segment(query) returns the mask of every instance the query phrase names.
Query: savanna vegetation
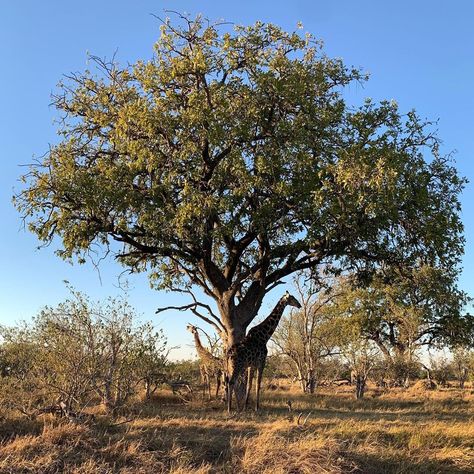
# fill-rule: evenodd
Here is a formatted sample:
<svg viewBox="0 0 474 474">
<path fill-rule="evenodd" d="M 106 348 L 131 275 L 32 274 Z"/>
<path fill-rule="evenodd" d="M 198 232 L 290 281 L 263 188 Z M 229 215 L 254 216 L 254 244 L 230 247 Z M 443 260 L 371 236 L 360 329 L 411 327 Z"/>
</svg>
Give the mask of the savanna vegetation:
<svg viewBox="0 0 474 474">
<path fill-rule="evenodd" d="M 413 351 L 406 359 L 388 359 L 364 330 L 360 305 L 354 314 L 342 314 L 341 309 L 353 295 L 347 279 L 330 283 L 335 292 L 306 283 L 302 274 L 294 290 L 302 300 L 302 307 L 285 315 L 274 336 L 275 344 L 266 365 L 261 408 L 227 414 L 223 398 L 209 399 L 200 368 L 204 360 L 170 361 L 165 336 L 147 323 L 143 324 L 124 298 L 92 303 L 86 296 L 71 289 L 71 298 L 54 308 L 46 308 L 30 323 L 2 329 L 0 392 L 0 472 L 161 472 L 188 473 L 243 472 L 252 473 L 377 472 L 472 472 L 474 465 L 474 352 L 469 344 L 455 346 L 449 357 Z M 217 354 L 216 340 L 202 337 L 203 346 Z M 399 375 L 410 373 L 410 381 Z"/>
<path fill-rule="evenodd" d="M 88 422 L 67 422 L 52 415 L 43 415 L 35 419 L 3 415 L 0 425 L 0 472 L 11 473 L 37 472 L 124 473 L 232 473 L 344 473 L 348 472 L 379 473 L 471 473 L 474 465 L 473 396 L 471 385 L 463 390 L 453 387 L 427 391 L 424 386 L 415 385 L 408 389 L 403 388 L 381 389 L 371 385 L 364 399 L 355 401 L 352 386 L 323 387 L 314 394 L 302 394 L 285 381 L 280 382 L 278 388 L 264 391 L 262 411 L 256 414 L 250 410 L 229 418 L 220 402 L 197 399 L 184 401 L 167 390 L 159 389 L 149 401 L 133 400 L 120 415 L 112 417 L 97 406 L 89 411 L 96 417 Z M 292 400 L 292 411 L 288 411 L 287 400 Z"/>
<path fill-rule="evenodd" d="M 285 31 L 271 23 L 237 27 L 178 16 L 177 21 L 164 20 L 153 58 L 127 66 L 93 57 L 97 70 L 67 75 L 53 98 L 61 117 L 58 142 L 23 175 L 24 186 L 13 199 L 28 226 L 45 245 L 59 244 L 58 256 L 83 263 L 93 254 L 111 254 L 131 272 L 147 272 L 154 289 L 174 291 L 188 299 L 177 306 L 158 308 L 157 312 L 188 310 L 207 324 L 205 333 L 190 324 L 199 360 L 171 361 L 165 334 L 142 320 L 124 297 L 95 302 L 71 288 L 71 297 L 56 307 L 46 307 L 30 322 L 0 329 L 0 473 L 46 472 L 303 473 L 326 472 L 407 473 L 474 472 L 474 321 L 465 309 L 469 299 L 457 284 L 464 244 L 459 199 L 464 184 L 449 156 L 444 156 L 431 123 L 420 119 L 414 111 L 403 114 L 394 101 L 348 105 L 344 88 L 367 79 L 363 72 L 325 55 L 321 43 L 311 35 Z M 234 382 L 237 401 L 242 401 L 256 371 L 258 392 L 263 368 L 261 409 L 226 412 L 222 398 L 213 396 L 209 385 L 223 381 L 230 411 Z M 288 290 L 270 314 L 255 322 L 267 294 L 285 283 Z"/>
</svg>

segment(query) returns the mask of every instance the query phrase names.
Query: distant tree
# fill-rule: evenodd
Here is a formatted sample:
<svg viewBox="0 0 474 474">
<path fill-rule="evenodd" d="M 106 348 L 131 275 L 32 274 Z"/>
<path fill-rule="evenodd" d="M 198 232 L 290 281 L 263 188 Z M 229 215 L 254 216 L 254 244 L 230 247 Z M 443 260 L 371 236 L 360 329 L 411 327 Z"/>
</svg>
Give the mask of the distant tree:
<svg viewBox="0 0 474 474">
<path fill-rule="evenodd" d="M 283 378 L 287 378 L 287 369 L 284 357 L 277 353 L 273 353 L 268 356 L 264 371 L 264 378 L 266 382 L 266 388 L 273 389 L 277 385 L 279 380 Z"/>
<path fill-rule="evenodd" d="M 459 194 L 464 184 L 447 157 L 440 156 L 438 141 L 427 122 L 421 121 L 413 111 L 403 116 L 394 101 L 377 104 L 368 99 L 360 108 L 345 104 L 344 87 L 367 78 L 359 70 L 346 67 L 341 60 L 328 58 L 315 38 L 259 22 L 252 26 L 236 26 L 232 32 L 223 25 L 213 25 L 199 18 L 181 18 L 183 26 L 164 21 L 153 59 L 124 67 L 92 57 L 99 66 L 99 77 L 88 71 L 69 75 L 52 99 L 61 116 L 60 141 L 23 176 L 26 185 L 14 201 L 33 232 L 45 243 L 62 241 L 61 258 L 85 260 L 92 248 L 114 253 L 118 261 L 132 272 L 147 271 L 155 287 L 191 293 L 196 286 L 216 303 L 218 314 L 203 300 L 194 299 L 180 309 L 192 309 L 216 329 L 228 345 L 241 341 L 260 308 L 265 295 L 288 276 L 303 269 L 352 267 L 365 275 L 384 262 L 413 265 L 420 261 L 449 268 L 457 266 L 463 247 Z"/>
<path fill-rule="evenodd" d="M 341 297 L 337 299 L 338 311 L 357 316 L 364 336 L 375 343 L 384 356 L 394 379 L 400 384 L 406 385 L 410 376 L 417 370 L 417 353 L 423 347 L 442 347 L 458 343 L 467 343 L 473 336 L 474 318 L 463 314 L 463 306 L 467 300 L 466 295 L 457 289 L 456 282 L 457 273 L 448 272 L 444 269 L 421 265 L 408 270 L 402 267 L 376 274 L 370 284 L 364 288 L 355 287 L 351 279 L 346 280 L 345 289 L 341 289 Z"/>
<path fill-rule="evenodd" d="M 339 326 L 339 347 L 342 359 L 351 373 L 351 378 L 355 385 L 355 394 L 357 399 L 363 398 L 367 387 L 367 382 L 370 376 L 380 361 L 380 351 L 374 343 L 366 338 L 364 336 L 360 322 L 357 318 L 347 318 L 340 321 Z"/>
<path fill-rule="evenodd" d="M 200 380 L 201 380 L 199 362 L 198 360 L 185 360 L 173 361 L 168 364 L 168 371 L 169 377 L 171 381 L 184 380 L 190 383 L 194 383 L 199 384 Z"/>
<path fill-rule="evenodd" d="M 296 372 L 301 389 L 305 392 L 314 393 L 319 379 L 323 376 L 324 360 L 337 352 L 338 341 L 336 332 L 333 327 L 335 319 L 333 312 L 327 310 L 332 300 L 337 297 L 337 289 L 333 292 L 329 291 L 328 287 L 333 281 L 326 281 L 324 286 L 311 280 L 309 274 L 300 274 L 295 281 L 295 285 L 302 308 L 293 311 L 288 315 L 283 317 L 272 339 L 277 348 L 278 352 L 289 358 Z"/>
<path fill-rule="evenodd" d="M 13 328 L 1 327 L 0 362 L 0 405 L 2 410 L 15 410 L 27 416 L 31 416 L 38 405 L 43 405 L 48 394 L 43 390 L 39 389 L 39 385 L 35 371 L 37 364 L 38 353 L 41 349 L 31 336 L 30 329 L 26 325 L 22 324 Z"/>
<path fill-rule="evenodd" d="M 462 390 L 465 386 L 465 384 L 474 371 L 474 351 L 468 347 L 458 346 L 453 349 L 453 360 L 452 362 L 454 375 L 459 383 L 459 386 Z"/>
<path fill-rule="evenodd" d="M 168 358 L 170 349 L 166 349 L 166 339 L 162 331 L 156 332 L 149 323 L 140 327 L 139 336 L 135 341 L 135 376 L 142 380 L 145 386 L 145 395 L 146 399 L 150 399 L 153 394 L 168 378 L 169 370 L 168 365 L 169 363 Z"/>
<path fill-rule="evenodd" d="M 429 362 L 430 374 L 430 378 L 434 379 L 437 385 L 444 387 L 448 387 L 450 380 L 454 379 L 455 375 L 452 360 L 446 356 L 442 355 L 436 356 L 431 356 Z"/>
</svg>

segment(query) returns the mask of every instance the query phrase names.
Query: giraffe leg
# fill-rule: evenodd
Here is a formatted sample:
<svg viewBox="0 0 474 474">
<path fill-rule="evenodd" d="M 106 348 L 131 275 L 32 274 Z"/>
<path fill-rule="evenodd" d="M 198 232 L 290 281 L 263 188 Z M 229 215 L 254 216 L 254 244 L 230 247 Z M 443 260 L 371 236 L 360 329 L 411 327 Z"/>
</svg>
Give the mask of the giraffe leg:
<svg viewBox="0 0 474 474">
<path fill-rule="evenodd" d="M 239 395 L 241 395 L 241 380 L 237 379 L 236 383 L 233 384 L 233 389 L 235 396 L 237 411 L 239 412 L 242 410 L 240 402 L 241 402 L 241 398 L 240 400 Z"/>
<path fill-rule="evenodd" d="M 265 365 L 265 360 L 263 363 L 258 366 L 257 370 L 256 391 L 255 410 L 257 411 L 259 410 L 259 406 L 260 390 L 264 367 Z"/>
<path fill-rule="evenodd" d="M 219 392 L 221 383 L 221 377 L 222 377 L 220 373 L 218 373 L 216 377 L 216 393 L 215 398 L 218 399 Z"/>
<path fill-rule="evenodd" d="M 247 408 L 251 390 L 254 374 L 254 368 L 252 367 L 248 367 L 247 381 L 246 394 L 244 408 L 245 409 Z"/>
<path fill-rule="evenodd" d="M 208 397 L 208 400 L 211 400 L 212 397 L 211 392 L 211 378 L 209 374 L 208 373 L 207 380 Z"/>
<path fill-rule="evenodd" d="M 230 380 L 227 374 L 226 373 L 225 380 L 225 391 L 227 406 L 228 413 L 232 412 L 231 411 L 232 399 L 232 388 L 230 384 Z"/>
<path fill-rule="evenodd" d="M 228 383 L 227 397 L 228 407 L 228 412 L 230 413 L 232 409 L 232 398 L 235 390 L 235 378 L 232 378 Z M 235 396 L 238 410 L 240 409 L 238 399 L 237 393 L 235 393 Z"/>
<path fill-rule="evenodd" d="M 207 385 L 206 373 L 203 366 L 200 367 L 201 382 L 203 386 L 203 399 L 205 398 L 206 392 L 206 383 Z"/>
<path fill-rule="evenodd" d="M 203 398 L 205 399 L 208 394 L 209 390 L 209 378 L 207 373 L 205 373 L 203 382 Z"/>
</svg>

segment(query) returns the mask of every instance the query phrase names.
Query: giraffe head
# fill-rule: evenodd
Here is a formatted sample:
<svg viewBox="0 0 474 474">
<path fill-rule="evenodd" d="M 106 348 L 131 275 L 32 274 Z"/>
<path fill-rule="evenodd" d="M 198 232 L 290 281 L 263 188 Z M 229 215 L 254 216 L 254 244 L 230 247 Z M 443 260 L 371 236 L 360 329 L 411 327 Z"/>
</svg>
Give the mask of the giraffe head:
<svg viewBox="0 0 474 474">
<path fill-rule="evenodd" d="M 298 300 L 287 291 L 286 292 L 283 298 L 283 299 L 286 304 L 286 305 L 293 306 L 297 308 L 301 308 L 301 305 Z"/>
<path fill-rule="evenodd" d="M 191 324 L 187 323 L 189 324 L 186 327 L 186 329 L 194 335 L 197 334 L 197 328 Z"/>
</svg>

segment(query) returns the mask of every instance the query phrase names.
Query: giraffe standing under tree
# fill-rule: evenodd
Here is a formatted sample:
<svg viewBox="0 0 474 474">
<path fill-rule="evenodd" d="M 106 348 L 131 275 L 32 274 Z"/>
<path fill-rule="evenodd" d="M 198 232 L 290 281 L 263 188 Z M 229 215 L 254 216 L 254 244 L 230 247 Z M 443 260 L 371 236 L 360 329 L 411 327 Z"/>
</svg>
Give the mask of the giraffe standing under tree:
<svg viewBox="0 0 474 474">
<path fill-rule="evenodd" d="M 258 412 L 261 381 L 267 356 L 267 343 L 273 334 L 280 320 L 286 306 L 293 306 L 301 309 L 301 305 L 295 297 L 286 292 L 284 296 L 280 299 L 268 317 L 258 325 L 252 328 L 246 336 L 241 342 L 230 347 L 226 355 L 227 368 L 226 383 L 226 391 L 228 411 L 230 412 L 232 407 L 232 397 L 236 382 L 241 375 L 247 370 L 247 388 L 245 400 L 245 407 L 247 406 L 255 370 L 257 375 L 256 382 L 256 393 L 255 408 Z M 240 409 L 238 397 L 236 393 L 236 398 L 238 410 Z"/>
<path fill-rule="evenodd" d="M 200 369 L 201 377 L 205 385 L 205 391 L 207 388 L 209 399 L 211 399 L 211 379 L 216 379 L 216 398 L 218 397 L 223 371 L 223 362 L 219 358 L 215 356 L 208 350 L 201 343 L 197 328 L 189 323 L 186 329 L 193 334 L 196 349 L 200 362 Z"/>
</svg>

